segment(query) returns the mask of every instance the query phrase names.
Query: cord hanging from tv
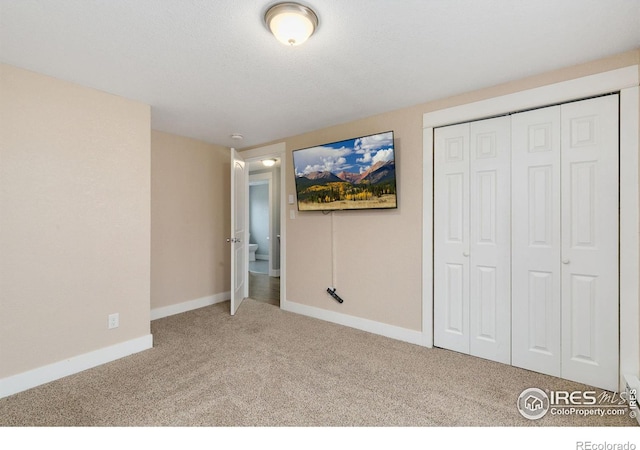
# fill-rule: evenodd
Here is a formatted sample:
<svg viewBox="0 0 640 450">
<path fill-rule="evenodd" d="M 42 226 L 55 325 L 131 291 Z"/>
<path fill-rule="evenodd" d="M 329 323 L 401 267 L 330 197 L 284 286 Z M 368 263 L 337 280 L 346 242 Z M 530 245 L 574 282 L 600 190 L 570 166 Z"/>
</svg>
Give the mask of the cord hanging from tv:
<svg viewBox="0 0 640 450">
<path fill-rule="evenodd" d="M 292 151 L 294 168 L 298 211 L 326 211 L 376 209 L 397 209 L 397 202 L 394 135 L 393 130 L 379 133 Z"/>
</svg>

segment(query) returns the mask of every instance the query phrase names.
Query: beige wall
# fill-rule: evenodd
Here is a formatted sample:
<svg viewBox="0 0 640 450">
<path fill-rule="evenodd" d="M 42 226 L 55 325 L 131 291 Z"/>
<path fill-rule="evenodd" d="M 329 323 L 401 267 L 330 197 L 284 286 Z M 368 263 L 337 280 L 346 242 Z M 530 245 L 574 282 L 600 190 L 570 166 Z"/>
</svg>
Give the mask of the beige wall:
<svg viewBox="0 0 640 450">
<path fill-rule="evenodd" d="M 225 241 L 230 232 L 230 152 L 227 148 L 153 130 L 151 134 L 151 308 L 155 309 L 225 293 L 230 290 L 230 263 L 229 248 Z"/>
<path fill-rule="evenodd" d="M 150 110 L 149 106 L 2 64 L 0 72 L 0 378 L 12 375 L 149 334 L 150 162 Z M 120 328 L 107 330 L 107 316 L 116 312 L 120 313 Z"/>
<path fill-rule="evenodd" d="M 394 129 L 396 141 L 399 205 L 397 211 L 378 211 L 336 212 L 333 216 L 319 213 L 298 213 L 293 221 L 287 212 L 287 237 L 286 286 L 287 300 L 417 331 L 421 330 L 422 236 L 422 118 L 424 113 L 545 85 L 640 63 L 640 49 L 604 59 L 428 103 L 280 140 L 286 142 L 288 175 L 284 195 L 295 194 L 291 155 L 292 150 Z M 339 305 L 325 292 L 332 282 L 332 219 L 335 239 L 334 243 L 337 274 L 336 286 L 345 303 Z"/>
</svg>

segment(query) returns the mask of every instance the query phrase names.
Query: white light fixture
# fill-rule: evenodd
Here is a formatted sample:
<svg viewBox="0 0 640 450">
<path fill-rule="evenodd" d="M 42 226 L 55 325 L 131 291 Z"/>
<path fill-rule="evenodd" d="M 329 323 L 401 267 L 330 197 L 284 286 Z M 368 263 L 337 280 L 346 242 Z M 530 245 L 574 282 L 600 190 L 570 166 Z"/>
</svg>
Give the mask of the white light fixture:
<svg viewBox="0 0 640 450">
<path fill-rule="evenodd" d="M 276 4 L 270 7 L 265 14 L 264 20 L 267 26 L 278 40 L 286 45 L 295 46 L 304 43 L 314 32 L 318 25 L 318 18 L 314 11 L 307 7 L 297 3 L 291 2 L 285 2 Z"/>
<path fill-rule="evenodd" d="M 267 167 L 271 167 L 275 165 L 276 161 L 273 159 L 264 159 L 266 160 L 262 160 L 262 164 Z"/>
</svg>

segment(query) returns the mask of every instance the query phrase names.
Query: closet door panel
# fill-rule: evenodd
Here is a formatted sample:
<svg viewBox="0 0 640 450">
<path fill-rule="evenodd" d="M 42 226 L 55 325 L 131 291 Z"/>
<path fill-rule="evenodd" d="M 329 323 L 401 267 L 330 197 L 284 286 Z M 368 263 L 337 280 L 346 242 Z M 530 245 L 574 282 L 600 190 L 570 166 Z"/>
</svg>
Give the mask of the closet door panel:
<svg viewBox="0 0 640 450">
<path fill-rule="evenodd" d="M 434 346 L 469 353 L 469 241 L 469 124 L 463 124 L 435 129 L 434 178 L 435 189 L 434 210 Z"/>
<path fill-rule="evenodd" d="M 611 95 L 562 105 L 562 267 L 562 377 L 607 389 L 616 390 L 618 385 L 619 299 L 618 287 L 619 167 L 618 124 L 618 95 Z"/>
<path fill-rule="evenodd" d="M 561 146 L 560 125 L 560 105 L 512 115 L 512 347 L 512 365 L 555 376 L 561 376 L 561 240 L 560 163 Z"/>
<path fill-rule="evenodd" d="M 505 363 L 511 362 L 510 258 L 510 118 L 505 116 L 471 123 L 470 128 L 470 267 L 469 279 L 470 285 L 469 299 L 470 321 L 470 354 Z"/>
</svg>

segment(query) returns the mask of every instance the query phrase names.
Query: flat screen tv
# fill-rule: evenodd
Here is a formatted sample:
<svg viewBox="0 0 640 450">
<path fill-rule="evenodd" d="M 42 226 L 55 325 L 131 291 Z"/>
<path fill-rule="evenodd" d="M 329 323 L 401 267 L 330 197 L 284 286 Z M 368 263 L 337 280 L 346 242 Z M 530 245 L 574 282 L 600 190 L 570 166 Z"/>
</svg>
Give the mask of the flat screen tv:
<svg viewBox="0 0 640 450">
<path fill-rule="evenodd" d="M 392 130 L 380 133 L 293 151 L 293 160 L 298 207 L 298 211 L 326 211 L 376 209 L 397 209 L 396 177 L 394 145 L 394 134 Z"/>
</svg>

